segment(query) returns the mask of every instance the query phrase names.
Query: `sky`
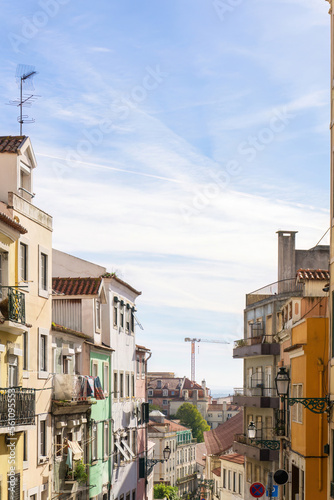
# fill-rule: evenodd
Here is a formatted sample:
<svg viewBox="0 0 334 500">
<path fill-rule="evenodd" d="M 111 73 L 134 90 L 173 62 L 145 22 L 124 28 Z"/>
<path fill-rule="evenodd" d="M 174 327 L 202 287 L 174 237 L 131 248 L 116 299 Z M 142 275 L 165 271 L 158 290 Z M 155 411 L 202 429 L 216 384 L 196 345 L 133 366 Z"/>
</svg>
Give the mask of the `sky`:
<svg viewBox="0 0 334 500">
<path fill-rule="evenodd" d="M 1 94 L 0 135 L 19 135 L 18 110 L 6 104 L 20 95 L 15 77 L 17 64 L 34 66 L 38 73 L 33 80 L 35 91 L 25 90 L 41 97 L 25 113 L 36 123 L 23 125 L 23 133 L 30 136 L 39 165 L 34 174 L 34 203 L 54 217 L 53 247 L 106 267 L 143 293 L 137 301 L 137 315 L 144 330 L 137 329 L 136 342 L 151 349 L 150 371 L 173 371 L 179 376 L 190 376 L 190 344 L 183 341 L 185 337 L 226 341 L 230 344 L 199 343 L 196 348 L 196 380 L 205 379 L 213 394 L 231 393 L 234 387 L 242 387 L 242 361 L 232 358 L 233 341 L 243 337 L 243 311 L 246 293 L 277 280 L 277 230 L 297 230 L 297 248 L 312 248 L 329 228 L 329 202 L 330 42 L 328 2 L 317 0 L 146 0 L 100 0 L 96 3 L 70 0 L 2 1 L 0 89 Z"/>
</svg>

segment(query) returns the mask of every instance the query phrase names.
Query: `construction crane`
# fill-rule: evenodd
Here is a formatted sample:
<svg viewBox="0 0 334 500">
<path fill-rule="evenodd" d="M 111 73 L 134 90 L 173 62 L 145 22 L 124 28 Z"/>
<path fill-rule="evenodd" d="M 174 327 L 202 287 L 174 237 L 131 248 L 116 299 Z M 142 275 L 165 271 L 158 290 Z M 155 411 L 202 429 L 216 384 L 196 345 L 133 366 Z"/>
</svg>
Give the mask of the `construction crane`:
<svg viewBox="0 0 334 500">
<path fill-rule="evenodd" d="M 188 337 L 183 340 L 186 342 L 191 342 L 191 381 L 195 383 L 195 343 L 198 342 L 218 343 L 223 344 L 229 344 L 229 342 L 222 340 L 206 339 L 190 338 Z"/>
</svg>

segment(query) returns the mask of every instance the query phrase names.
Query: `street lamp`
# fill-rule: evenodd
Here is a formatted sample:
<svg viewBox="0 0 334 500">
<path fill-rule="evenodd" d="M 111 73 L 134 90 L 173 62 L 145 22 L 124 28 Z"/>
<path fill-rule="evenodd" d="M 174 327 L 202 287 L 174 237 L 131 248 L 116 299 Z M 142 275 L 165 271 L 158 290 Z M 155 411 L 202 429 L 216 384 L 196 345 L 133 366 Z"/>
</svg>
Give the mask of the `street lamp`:
<svg viewBox="0 0 334 500">
<path fill-rule="evenodd" d="M 275 379 L 275 383 L 278 396 L 282 397 L 286 397 L 288 395 L 289 391 L 290 378 L 288 373 L 285 367 L 280 367 L 277 375 Z"/>
<path fill-rule="evenodd" d="M 163 463 L 169 459 L 171 454 L 171 450 L 169 446 L 168 445 L 164 448 L 163 453 L 163 458 L 161 459 L 147 459 L 146 457 L 146 477 L 150 474 L 154 466 L 158 463 Z"/>
<path fill-rule="evenodd" d="M 253 421 L 251 421 L 248 427 L 248 437 L 253 440 L 254 439 L 256 438 L 256 427 Z"/>
<path fill-rule="evenodd" d="M 285 367 L 280 367 L 277 375 L 275 379 L 275 382 L 278 395 L 280 396 L 282 400 L 286 399 L 288 406 L 292 406 L 297 403 L 301 404 L 306 408 L 314 413 L 320 414 L 327 412 L 329 416 L 333 404 L 330 400 L 328 396 L 323 398 L 289 398 L 288 395 L 289 391 L 290 379 L 289 375 Z"/>
</svg>

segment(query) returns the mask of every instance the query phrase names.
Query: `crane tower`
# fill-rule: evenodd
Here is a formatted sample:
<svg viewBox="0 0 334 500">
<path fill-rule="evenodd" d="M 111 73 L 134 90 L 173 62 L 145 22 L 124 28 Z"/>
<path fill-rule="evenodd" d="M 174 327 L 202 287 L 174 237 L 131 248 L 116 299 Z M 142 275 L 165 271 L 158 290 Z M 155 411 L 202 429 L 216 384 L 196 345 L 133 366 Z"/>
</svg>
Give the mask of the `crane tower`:
<svg viewBox="0 0 334 500">
<path fill-rule="evenodd" d="M 229 342 L 222 340 L 207 339 L 191 338 L 188 337 L 183 340 L 186 342 L 191 342 L 191 381 L 195 383 L 195 343 L 198 342 L 218 343 L 225 344 L 229 344 Z"/>
</svg>

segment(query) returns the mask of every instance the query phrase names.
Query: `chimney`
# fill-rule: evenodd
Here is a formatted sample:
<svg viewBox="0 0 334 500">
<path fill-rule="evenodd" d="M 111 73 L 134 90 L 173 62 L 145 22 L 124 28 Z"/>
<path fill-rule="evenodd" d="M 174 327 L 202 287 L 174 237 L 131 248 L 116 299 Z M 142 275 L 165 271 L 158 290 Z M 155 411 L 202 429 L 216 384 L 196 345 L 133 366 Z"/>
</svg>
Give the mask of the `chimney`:
<svg viewBox="0 0 334 500">
<path fill-rule="evenodd" d="M 296 271 L 295 266 L 295 236 L 298 231 L 277 231 L 278 237 L 278 293 L 280 293 L 292 290 L 294 287 L 294 280 Z M 288 280 L 290 281 L 283 281 Z"/>
<path fill-rule="evenodd" d="M 206 383 L 205 379 L 203 379 L 201 384 L 204 391 L 204 397 L 206 394 Z"/>
</svg>

